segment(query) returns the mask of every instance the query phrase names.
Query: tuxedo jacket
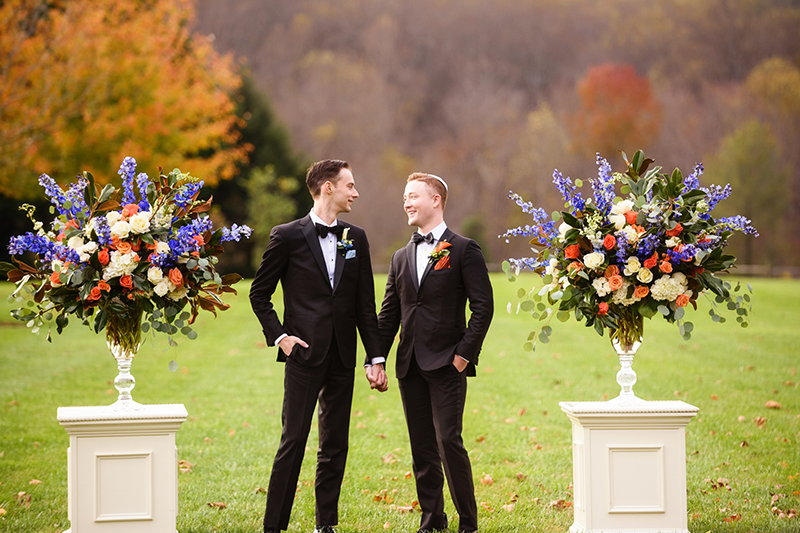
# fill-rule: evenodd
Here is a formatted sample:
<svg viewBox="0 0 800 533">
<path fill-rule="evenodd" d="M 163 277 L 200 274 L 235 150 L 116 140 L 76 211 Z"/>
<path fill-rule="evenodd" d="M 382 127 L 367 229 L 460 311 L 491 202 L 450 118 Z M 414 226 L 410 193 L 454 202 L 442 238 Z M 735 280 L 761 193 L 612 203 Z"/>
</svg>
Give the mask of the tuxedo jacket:
<svg viewBox="0 0 800 533">
<path fill-rule="evenodd" d="M 336 339 L 338 351 L 346 368 L 356 367 L 356 327 L 360 333 L 368 358 L 383 356 L 377 324 L 373 277 L 368 240 L 365 231 L 359 227 L 339 221 L 340 226 L 350 228 L 348 236 L 354 247 L 346 252 L 337 248 L 334 283 L 331 287 L 319 239 L 312 219 L 308 216 L 273 228 L 268 245 L 250 290 L 251 305 L 261 324 L 268 344 L 275 345 L 277 338 L 284 334 L 296 336 L 305 341 L 310 347 L 294 346 L 291 356 L 307 366 L 316 366 L 322 363 L 330 348 L 332 339 Z M 283 291 L 284 314 L 282 322 L 273 307 L 272 298 L 279 280 Z M 278 347 L 278 361 L 286 361 L 285 353 Z"/>
<path fill-rule="evenodd" d="M 440 240 L 451 243 L 448 267 L 436 270 L 430 260 L 420 283 L 417 274 L 416 246 L 412 241 L 392 255 L 385 294 L 378 319 L 384 353 L 388 354 L 400 326 L 400 338 L 397 350 L 396 373 L 398 378 L 405 377 L 413 354 L 421 370 L 433 370 L 452 363 L 455 354 L 469 361 L 467 375 L 474 375 L 481 347 L 493 316 L 493 294 L 484 257 L 477 242 L 452 232 L 448 227 Z M 472 314 L 467 324 L 465 315 L 467 300 Z"/>
</svg>

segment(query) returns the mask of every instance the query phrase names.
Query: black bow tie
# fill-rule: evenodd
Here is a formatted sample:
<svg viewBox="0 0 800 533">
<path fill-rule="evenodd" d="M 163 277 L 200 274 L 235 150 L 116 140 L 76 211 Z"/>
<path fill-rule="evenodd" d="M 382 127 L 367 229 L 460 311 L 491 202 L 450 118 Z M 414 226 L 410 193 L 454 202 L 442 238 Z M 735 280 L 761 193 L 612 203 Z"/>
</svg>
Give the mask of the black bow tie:
<svg viewBox="0 0 800 533">
<path fill-rule="evenodd" d="M 424 241 L 429 244 L 431 244 L 434 242 L 434 238 L 431 232 L 430 232 L 423 236 L 420 232 L 415 232 L 412 236 L 412 240 L 414 244 L 418 244 Z"/>
<path fill-rule="evenodd" d="M 340 239 L 343 231 L 343 227 L 338 225 L 334 226 L 327 226 L 323 224 L 315 223 L 316 231 L 319 237 L 326 238 L 329 233 L 334 234 Z"/>
</svg>

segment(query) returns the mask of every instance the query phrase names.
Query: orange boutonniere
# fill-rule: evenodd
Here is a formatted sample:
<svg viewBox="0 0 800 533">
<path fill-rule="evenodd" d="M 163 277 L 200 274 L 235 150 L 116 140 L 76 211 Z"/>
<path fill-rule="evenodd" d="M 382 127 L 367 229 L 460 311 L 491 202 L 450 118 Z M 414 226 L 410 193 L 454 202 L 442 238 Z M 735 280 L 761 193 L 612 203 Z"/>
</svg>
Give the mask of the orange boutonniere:
<svg viewBox="0 0 800 533">
<path fill-rule="evenodd" d="M 440 241 L 432 252 L 429 257 L 431 262 L 435 261 L 434 270 L 438 270 L 451 267 L 450 266 L 449 256 L 450 252 L 447 248 L 453 246 L 448 242 L 444 241 Z"/>
</svg>

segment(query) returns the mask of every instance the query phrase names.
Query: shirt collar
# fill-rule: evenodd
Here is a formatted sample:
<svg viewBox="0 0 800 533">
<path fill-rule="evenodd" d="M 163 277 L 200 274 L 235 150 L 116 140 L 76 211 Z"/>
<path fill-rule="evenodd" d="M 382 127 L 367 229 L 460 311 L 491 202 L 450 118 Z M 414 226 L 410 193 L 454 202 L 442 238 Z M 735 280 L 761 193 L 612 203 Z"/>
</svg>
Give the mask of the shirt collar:
<svg viewBox="0 0 800 533">
<path fill-rule="evenodd" d="M 334 220 L 332 224 L 330 224 L 330 225 L 325 222 L 318 216 L 314 213 L 313 209 L 309 212 L 311 219 L 315 224 L 320 224 L 325 226 L 332 227 L 338 225 L 338 218 Z"/>
<path fill-rule="evenodd" d="M 444 221 L 441 223 L 430 232 L 434 236 L 434 240 L 438 242 L 441 238 L 447 227 L 446 223 Z M 417 233 L 422 233 L 418 227 Z"/>
</svg>

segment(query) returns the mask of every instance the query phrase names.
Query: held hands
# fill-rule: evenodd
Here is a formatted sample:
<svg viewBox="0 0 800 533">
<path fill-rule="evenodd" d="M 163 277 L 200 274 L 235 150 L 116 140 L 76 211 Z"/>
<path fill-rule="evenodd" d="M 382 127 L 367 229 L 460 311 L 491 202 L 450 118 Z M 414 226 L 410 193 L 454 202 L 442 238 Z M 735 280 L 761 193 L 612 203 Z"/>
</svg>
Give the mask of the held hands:
<svg viewBox="0 0 800 533">
<path fill-rule="evenodd" d="M 388 380 L 382 363 L 378 363 L 370 366 L 365 367 L 366 376 L 372 389 L 376 389 L 380 392 L 385 392 L 388 388 Z"/>
<path fill-rule="evenodd" d="M 457 355 L 456 354 L 452 363 L 458 371 L 460 373 L 464 371 L 468 364 L 468 361 Z"/>
<path fill-rule="evenodd" d="M 299 344 L 304 348 L 308 348 L 308 344 L 304 341 L 298 337 L 294 336 L 287 336 L 282 338 L 278 344 L 280 348 L 286 356 L 290 356 L 293 348 L 295 344 Z"/>
</svg>

